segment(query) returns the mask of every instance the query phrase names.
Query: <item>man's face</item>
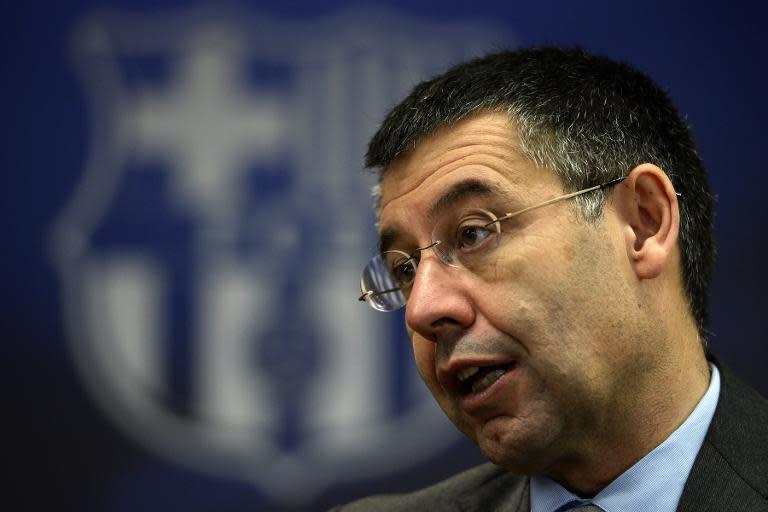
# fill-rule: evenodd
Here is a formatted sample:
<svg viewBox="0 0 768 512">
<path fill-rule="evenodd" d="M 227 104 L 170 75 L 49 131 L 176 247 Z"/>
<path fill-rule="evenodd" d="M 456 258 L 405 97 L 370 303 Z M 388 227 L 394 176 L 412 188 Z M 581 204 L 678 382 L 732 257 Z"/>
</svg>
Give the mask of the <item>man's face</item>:
<svg viewBox="0 0 768 512">
<path fill-rule="evenodd" d="M 495 462 L 515 471 L 529 473 L 555 472 L 588 456 L 601 439 L 623 428 L 621 411 L 632 406 L 632 387 L 653 358 L 640 322 L 637 302 L 633 299 L 633 279 L 616 216 L 608 204 L 603 221 L 595 225 L 578 220 L 569 201 L 538 209 L 502 223 L 502 235 L 491 265 L 479 272 L 445 266 L 430 249 L 423 251 L 406 309 L 406 322 L 419 372 L 447 416 Z M 504 114 L 481 114 L 428 137 L 390 167 L 382 182 L 381 233 L 387 232 L 388 247 L 407 252 L 430 244 L 434 222 L 467 206 L 487 209 L 498 215 L 536 204 L 564 193 L 560 181 L 550 170 L 538 168 L 518 152 L 518 139 Z M 460 186 L 470 179 L 484 186 Z"/>
</svg>

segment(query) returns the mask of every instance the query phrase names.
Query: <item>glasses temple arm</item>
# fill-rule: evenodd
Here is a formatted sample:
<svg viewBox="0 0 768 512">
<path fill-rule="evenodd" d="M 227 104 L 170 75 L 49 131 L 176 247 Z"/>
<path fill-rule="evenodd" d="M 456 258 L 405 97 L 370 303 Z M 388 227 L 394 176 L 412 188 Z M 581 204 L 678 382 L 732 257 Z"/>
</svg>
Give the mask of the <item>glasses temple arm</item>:
<svg viewBox="0 0 768 512">
<path fill-rule="evenodd" d="M 626 179 L 627 176 L 623 176 L 609 181 L 605 183 L 553 198 L 542 203 L 528 207 L 518 211 L 506 214 L 498 218 L 495 222 L 502 221 L 552 204 L 561 201 L 565 200 L 612 185 Z"/>
<path fill-rule="evenodd" d="M 400 288 L 394 288 L 380 291 L 367 291 L 361 294 L 361 295 L 358 299 L 358 301 L 364 302 L 368 300 L 372 297 L 379 296 L 388 293 L 400 291 Z"/>
</svg>

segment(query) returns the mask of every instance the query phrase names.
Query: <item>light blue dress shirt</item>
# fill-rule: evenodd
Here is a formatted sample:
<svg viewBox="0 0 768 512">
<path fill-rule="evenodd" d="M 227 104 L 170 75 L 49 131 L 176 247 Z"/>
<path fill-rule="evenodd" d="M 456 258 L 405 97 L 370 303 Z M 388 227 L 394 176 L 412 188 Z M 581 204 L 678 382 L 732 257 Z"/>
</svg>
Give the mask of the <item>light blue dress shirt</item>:
<svg viewBox="0 0 768 512">
<path fill-rule="evenodd" d="M 591 500 L 585 500 L 597 505 L 607 512 L 675 512 L 685 484 L 697 454 L 701 447 L 715 411 L 720 391 L 720 377 L 716 367 L 710 363 L 711 377 L 708 389 L 694 410 L 681 426 L 670 435 L 667 439 L 612 482 Z M 551 479 L 540 476 L 531 477 L 531 512 L 552 512 L 567 503 L 579 498 Z"/>
</svg>

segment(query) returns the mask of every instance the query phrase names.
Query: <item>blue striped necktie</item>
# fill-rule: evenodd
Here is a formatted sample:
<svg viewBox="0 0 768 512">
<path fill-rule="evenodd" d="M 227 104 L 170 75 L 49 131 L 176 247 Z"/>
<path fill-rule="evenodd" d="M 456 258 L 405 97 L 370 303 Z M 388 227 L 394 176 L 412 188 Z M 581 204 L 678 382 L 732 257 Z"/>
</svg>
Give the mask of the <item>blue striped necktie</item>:
<svg viewBox="0 0 768 512">
<path fill-rule="evenodd" d="M 591 502 L 586 500 L 574 500 L 569 502 L 558 508 L 555 512 L 605 512 L 604 510 Z"/>
</svg>

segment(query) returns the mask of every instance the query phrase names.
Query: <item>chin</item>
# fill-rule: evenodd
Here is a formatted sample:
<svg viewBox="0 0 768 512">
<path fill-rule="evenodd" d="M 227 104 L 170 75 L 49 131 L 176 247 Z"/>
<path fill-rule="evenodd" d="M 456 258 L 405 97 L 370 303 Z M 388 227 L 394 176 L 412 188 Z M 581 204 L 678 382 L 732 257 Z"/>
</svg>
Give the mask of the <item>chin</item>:
<svg viewBox="0 0 768 512">
<path fill-rule="evenodd" d="M 504 428 L 500 425 L 496 425 L 492 430 L 486 426 L 481 432 L 477 432 L 474 440 L 484 455 L 493 463 L 506 469 L 514 474 L 529 475 L 539 472 L 546 467 L 551 454 L 552 441 L 544 429 L 537 429 L 532 432 L 523 432 L 519 428 Z"/>
<path fill-rule="evenodd" d="M 480 445 L 481 452 L 493 463 L 516 475 L 530 475 L 539 473 L 546 466 L 541 455 L 537 452 L 527 450 L 513 449 L 508 447 L 484 443 Z"/>
</svg>

